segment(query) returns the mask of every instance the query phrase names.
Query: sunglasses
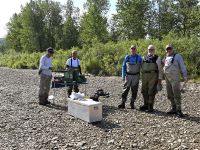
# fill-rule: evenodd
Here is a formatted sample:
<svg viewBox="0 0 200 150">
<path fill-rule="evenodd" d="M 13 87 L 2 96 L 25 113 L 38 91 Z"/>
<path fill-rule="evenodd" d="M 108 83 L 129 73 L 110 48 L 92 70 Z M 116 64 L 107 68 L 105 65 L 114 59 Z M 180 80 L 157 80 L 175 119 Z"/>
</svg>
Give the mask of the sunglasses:
<svg viewBox="0 0 200 150">
<path fill-rule="evenodd" d="M 147 49 L 150 51 L 154 51 L 156 49 Z"/>
<path fill-rule="evenodd" d="M 172 48 L 168 48 L 165 50 L 172 50 Z"/>
<path fill-rule="evenodd" d="M 131 48 L 131 50 L 136 50 L 136 48 Z"/>
</svg>

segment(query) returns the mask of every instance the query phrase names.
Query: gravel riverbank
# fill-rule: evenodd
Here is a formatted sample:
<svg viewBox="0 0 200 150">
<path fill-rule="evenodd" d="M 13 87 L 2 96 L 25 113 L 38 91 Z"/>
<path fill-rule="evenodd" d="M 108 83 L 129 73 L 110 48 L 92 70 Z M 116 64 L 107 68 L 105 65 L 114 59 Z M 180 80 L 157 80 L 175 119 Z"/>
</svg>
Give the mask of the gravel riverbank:
<svg viewBox="0 0 200 150">
<path fill-rule="evenodd" d="M 165 88 L 156 95 L 155 109 L 155 113 L 146 113 L 138 110 L 140 105 L 142 105 L 142 96 L 139 88 L 138 97 L 135 104 L 136 110 L 129 109 L 129 99 L 127 102 L 127 108 L 123 110 L 117 109 L 117 105 L 121 102 L 120 98 L 123 84 L 120 77 L 88 77 L 89 84 L 86 87 L 87 95 L 92 95 L 99 87 L 111 94 L 110 98 L 106 98 L 100 97 L 100 100 L 103 104 L 103 119 L 101 122 L 89 124 L 81 120 L 68 115 L 65 105 L 66 102 L 65 97 L 66 91 L 64 88 L 60 89 L 56 89 L 55 100 L 56 105 L 52 105 L 47 107 L 38 105 L 39 77 L 36 70 L 16 70 L 5 68 L 0 68 L 0 95 L 1 99 L 0 108 L 0 149 L 17 149 L 21 150 L 34 149 L 105 149 L 156 149 L 162 150 L 171 149 L 181 150 L 188 149 L 200 149 L 200 84 L 188 83 L 186 91 L 182 94 L 183 112 L 189 115 L 184 118 L 179 118 L 175 116 L 169 116 L 165 114 L 170 105 L 166 97 L 166 92 Z M 80 85 L 80 91 L 84 92 L 84 86 Z"/>
</svg>

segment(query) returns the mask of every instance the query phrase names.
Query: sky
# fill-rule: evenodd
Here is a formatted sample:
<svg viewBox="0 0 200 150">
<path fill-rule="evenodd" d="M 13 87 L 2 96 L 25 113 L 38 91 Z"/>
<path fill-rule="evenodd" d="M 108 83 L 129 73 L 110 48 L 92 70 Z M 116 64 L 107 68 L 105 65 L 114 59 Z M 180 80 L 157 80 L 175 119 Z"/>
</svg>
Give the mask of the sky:
<svg viewBox="0 0 200 150">
<path fill-rule="evenodd" d="M 4 38 L 5 37 L 7 33 L 7 29 L 6 24 L 7 24 L 14 13 L 19 13 L 21 9 L 21 6 L 25 6 L 26 3 L 30 1 L 31 0 L 0 0 L 0 38 Z M 110 5 L 111 5 L 110 9 L 108 13 L 110 15 L 116 13 L 115 9 L 115 5 L 117 0 L 110 0 Z M 79 7 L 82 11 L 83 8 L 83 4 L 87 1 L 85 0 L 73 0 L 74 4 L 75 7 Z M 60 2 L 62 4 L 66 4 L 67 0 L 54 0 Z"/>
</svg>

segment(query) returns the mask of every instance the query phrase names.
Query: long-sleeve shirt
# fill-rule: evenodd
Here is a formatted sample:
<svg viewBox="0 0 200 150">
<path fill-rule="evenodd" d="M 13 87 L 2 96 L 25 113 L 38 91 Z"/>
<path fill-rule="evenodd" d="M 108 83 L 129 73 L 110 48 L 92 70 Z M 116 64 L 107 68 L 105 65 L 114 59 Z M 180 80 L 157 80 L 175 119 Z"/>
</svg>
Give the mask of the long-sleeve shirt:
<svg viewBox="0 0 200 150">
<path fill-rule="evenodd" d="M 42 70 L 41 74 L 49 76 L 53 75 L 52 74 L 52 70 L 48 69 L 51 67 L 52 67 L 52 58 L 51 57 L 47 57 L 46 53 L 45 55 L 43 55 L 40 59 L 39 71 L 40 70 Z"/>
<path fill-rule="evenodd" d="M 126 69 L 126 63 L 129 62 L 137 64 L 135 63 L 137 63 L 141 64 L 142 62 L 142 57 L 140 55 L 136 54 L 137 55 L 126 55 L 123 62 L 122 69 L 122 80 L 124 80 L 126 75 L 127 70 Z"/>
<path fill-rule="evenodd" d="M 158 73 L 159 71 L 158 75 L 158 78 L 162 80 L 163 78 L 163 74 L 162 61 L 160 57 L 158 57 L 156 61 L 156 63 L 158 67 Z"/>
<path fill-rule="evenodd" d="M 180 69 L 184 77 L 187 78 L 188 77 L 187 72 L 187 70 L 182 57 L 180 54 L 176 54 L 175 56 L 171 55 L 173 56 L 167 56 L 165 59 L 164 64 L 166 66 L 170 66 L 172 62 L 173 57 L 174 57 L 174 59 L 173 63 L 176 67 L 177 69 L 181 68 Z"/>
</svg>

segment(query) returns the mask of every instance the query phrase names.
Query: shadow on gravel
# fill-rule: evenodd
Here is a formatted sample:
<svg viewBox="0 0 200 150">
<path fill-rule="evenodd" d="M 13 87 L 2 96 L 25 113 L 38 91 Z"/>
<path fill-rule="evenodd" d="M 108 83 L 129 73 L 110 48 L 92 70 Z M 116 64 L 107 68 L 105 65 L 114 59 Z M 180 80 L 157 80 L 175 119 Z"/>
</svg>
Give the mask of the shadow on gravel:
<svg viewBox="0 0 200 150">
<path fill-rule="evenodd" d="M 199 124 L 200 122 L 200 117 L 192 116 L 188 115 L 190 114 L 185 114 L 185 115 L 183 118 L 182 116 L 181 119 L 190 121 L 195 122 Z M 165 112 L 157 110 L 156 110 L 152 113 L 150 114 L 154 114 L 160 116 L 173 117 L 177 115 L 170 115 Z M 176 116 L 179 118 L 180 118 L 180 117 Z"/>
<path fill-rule="evenodd" d="M 195 122 L 199 124 L 200 124 L 200 117 L 192 116 L 187 115 L 187 117 L 186 115 L 183 119 L 190 121 Z"/>
<path fill-rule="evenodd" d="M 103 119 L 102 121 L 91 123 L 92 125 L 102 129 L 106 132 L 108 132 L 113 129 L 116 128 L 121 128 L 121 126 L 116 123 L 111 122 Z"/>
<path fill-rule="evenodd" d="M 115 114 L 116 111 L 119 110 L 117 107 L 113 106 L 103 105 L 102 109 L 103 113 L 103 118 L 105 118 L 109 115 L 111 114 Z"/>
<path fill-rule="evenodd" d="M 113 106 L 103 105 L 103 120 L 99 122 L 95 122 L 91 124 L 93 125 L 104 130 L 105 132 L 109 132 L 111 130 L 115 128 L 121 128 L 121 126 L 117 123 L 106 120 L 106 117 L 109 115 L 115 114 L 115 113 L 118 109 L 117 107 Z"/>
<path fill-rule="evenodd" d="M 62 105 L 55 104 L 51 103 L 50 105 L 46 105 L 46 107 L 55 109 L 59 110 L 68 111 L 68 108 L 66 106 Z"/>
</svg>

